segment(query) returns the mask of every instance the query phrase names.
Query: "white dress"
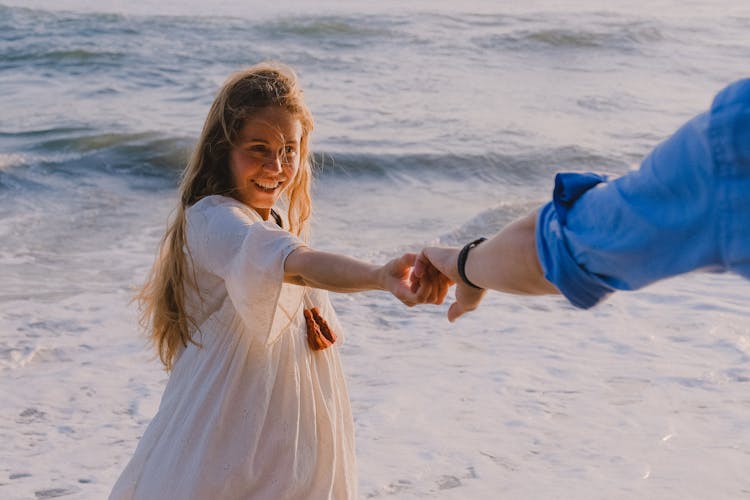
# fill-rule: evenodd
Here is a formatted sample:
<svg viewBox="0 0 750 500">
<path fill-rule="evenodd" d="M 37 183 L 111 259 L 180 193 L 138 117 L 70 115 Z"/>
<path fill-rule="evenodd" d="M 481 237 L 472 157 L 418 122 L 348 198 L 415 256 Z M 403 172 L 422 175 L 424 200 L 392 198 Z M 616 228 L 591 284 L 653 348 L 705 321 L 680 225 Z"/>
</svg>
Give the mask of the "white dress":
<svg viewBox="0 0 750 500">
<path fill-rule="evenodd" d="M 291 251 L 305 244 L 272 222 L 263 221 L 255 211 L 232 198 L 210 195 L 187 210 L 187 247 L 193 263 L 195 278 L 201 294 L 191 293 L 187 304 L 199 330 L 193 337 L 202 346 L 188 345 L 177 358 L 157 412 L 140 441 L 134 455 L 114 487 L 109 499 L 270 499 L 355 499 L 357 485 L 353 423 L 347 390 L 336 344 L 322 351 L 312 351 L 307 344 L 302 298 L 305 291 L 341 338 L 341 329 L 325 292 L 283 283 L 283 262 Z"/>
</svg>

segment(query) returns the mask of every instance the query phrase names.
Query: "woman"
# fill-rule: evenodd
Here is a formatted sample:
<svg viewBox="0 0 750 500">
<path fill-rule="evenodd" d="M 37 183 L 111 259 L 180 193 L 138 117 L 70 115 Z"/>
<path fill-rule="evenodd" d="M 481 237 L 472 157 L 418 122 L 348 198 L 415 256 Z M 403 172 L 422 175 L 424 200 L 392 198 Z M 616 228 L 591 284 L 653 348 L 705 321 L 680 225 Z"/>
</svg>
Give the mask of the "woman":
<svg viewBox="0 0 750 500">
<path fill-rule="evenodd" d="M 134 455 L 114 487 L 110 498 L 354 499 L 357 486 L 352 416 L 336 343 L 322 351 L 310 348 L 304 310 L 315 308 L 336 334 L 342 332 L 324 289 L 338 292 L 386 289 L 408 305 L 424 302 L 441 302 L 447 290 L 443 280 L 412 293 L 409 278 L 415 255 L 409 254 L 379 266 L 309 248 L 305 243 L 311 211 L 309 145 L 313 122 L 293 72 L 282 65 L 262 64 L 231 76 L 216 97 L 180 186 L 180 201 L 147 284 L 139 295 L 145 322 L 162 361 L 171 373 L 158 411 L 143 436 Z"/>
</svg>

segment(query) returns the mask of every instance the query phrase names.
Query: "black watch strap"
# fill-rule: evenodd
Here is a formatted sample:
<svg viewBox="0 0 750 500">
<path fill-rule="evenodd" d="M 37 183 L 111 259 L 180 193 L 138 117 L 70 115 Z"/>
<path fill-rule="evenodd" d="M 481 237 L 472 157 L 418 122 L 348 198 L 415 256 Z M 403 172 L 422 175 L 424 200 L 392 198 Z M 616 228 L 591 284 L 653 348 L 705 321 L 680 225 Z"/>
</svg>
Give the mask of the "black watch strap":
<svg viewBox="0 0 750 500">
<path fill-rule="evenodd" d="M 474 248 L 486 240 L 487 238 L 481 237 L 465 245 L 459 253 L 457 263 L 457 267 L 459 275 L 464 282 L 469 286 L 478 289 L 482 289 L 470 281 L 467 277 L 465 272 L 465 268 L 468 255 L 470 250 Z"/>
</svg>

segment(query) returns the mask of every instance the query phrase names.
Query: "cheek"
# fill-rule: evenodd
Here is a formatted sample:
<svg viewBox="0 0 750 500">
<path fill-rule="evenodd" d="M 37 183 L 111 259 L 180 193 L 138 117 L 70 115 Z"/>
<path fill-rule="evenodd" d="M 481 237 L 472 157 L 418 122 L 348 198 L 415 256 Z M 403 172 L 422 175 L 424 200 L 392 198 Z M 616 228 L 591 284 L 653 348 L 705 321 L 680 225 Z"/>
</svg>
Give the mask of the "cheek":
<svg viewBox="0 0 750 500">
<path fill-rule="evenodd" d="M 287 185 L 293 183 L 299 171 L 299 164 L 300 163 L 296 162 L 292 165 L 288 165 L 284 167 L 286 176 L 288 180 Z"/>
<path fill-rule="evenodd" d="M 238 159 L 236 152 L 232 151 L 229 155 L 228 161 L 229 165 L 229 171 L 233 181 L 237 181 L 238 178 L 241 172 L 241 163 Z"/>
<path fill-rule="evenodd" d="M 253 162 L 247 156 L 240 152 L 234 151 L 229 154 L 229 167 L 232 177 L 235 181 L 244 177 L 251 173 L 254 169 Z"/>
</svg>

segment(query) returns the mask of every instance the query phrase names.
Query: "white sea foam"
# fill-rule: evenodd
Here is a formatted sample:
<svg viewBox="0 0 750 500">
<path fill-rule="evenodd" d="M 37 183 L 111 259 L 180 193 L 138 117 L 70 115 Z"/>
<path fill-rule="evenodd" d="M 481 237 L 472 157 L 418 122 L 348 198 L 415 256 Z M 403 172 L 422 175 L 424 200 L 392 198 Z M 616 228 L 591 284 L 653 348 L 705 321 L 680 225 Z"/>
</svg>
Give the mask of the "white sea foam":
<svg viewBox="0 0 750 500">
<path fill-rule="evenodd" d="M 26 163 L 26 156 L 22 154 L 0 154 L 0 171 L 5 170 L 9 168 L 22 165 Z"/>
</svg>

